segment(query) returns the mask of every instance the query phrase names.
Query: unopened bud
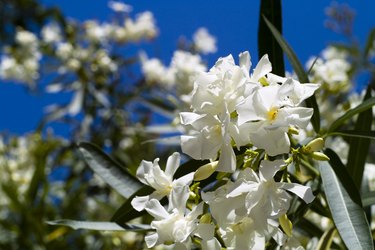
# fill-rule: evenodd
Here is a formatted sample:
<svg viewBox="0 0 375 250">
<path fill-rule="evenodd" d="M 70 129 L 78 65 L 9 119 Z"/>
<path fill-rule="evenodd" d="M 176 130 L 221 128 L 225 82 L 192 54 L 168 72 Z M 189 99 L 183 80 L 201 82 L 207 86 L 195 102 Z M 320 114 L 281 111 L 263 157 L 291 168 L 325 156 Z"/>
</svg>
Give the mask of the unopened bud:
<svg viewBox="0 0 375 250">
<path fill-rule="evenodd" d="M 289 134 L 293 134 L 298 135 L 299 134 L 299 130 L 293 127 L 289 127 L 288 132 Z"/>
<path fill-rule="evenodd" d="M 328 161 L 331 159 L 328 156 L 323 153 L 319 152 L 312 152 L 311 155 L 313 159 L 321 161 Z"/>
<path fill-rule="evenodd" d="M 315 152 L 321 150 L 324 146 L 324 139 L 322 138 L 317 138 L 311 141 L 305 146 L 305 150 L 308 152 Z"/>
<path fill-rule="evenodd" d="M 202 166 L 195 172 L 194 177 L 194 181 L 200 181 L 206 179 L 214 173 L 218 165 L 218 161 L 214 161 L 216 162 L 211 162 Z"/>
<path fill-rule="evenodd" d="M 292 231 L 293 227 L 292 223 L 288 218 L 286 214 L 283 215 L 279 217 L 279 222 L 281 227 L 286 234 L 287 236 L 291 237 L 292 235 Z"/>
</svg>

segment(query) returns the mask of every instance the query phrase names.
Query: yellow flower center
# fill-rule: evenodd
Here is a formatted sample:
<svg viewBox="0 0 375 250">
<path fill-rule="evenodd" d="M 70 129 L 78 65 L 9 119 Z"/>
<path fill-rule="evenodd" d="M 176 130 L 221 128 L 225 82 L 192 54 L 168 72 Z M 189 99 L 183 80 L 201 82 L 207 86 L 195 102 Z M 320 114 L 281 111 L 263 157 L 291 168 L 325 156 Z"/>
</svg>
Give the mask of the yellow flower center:
<svg viewBox="0 0 375 250">
<path fill-rule="evenodd" d="M 268 120 L 272 122 L 273 121 L 276 119 L 278 111 L 278 108 L 274 107 L 272 108 L 267 112 L 267 116 Z"/>
</svg>

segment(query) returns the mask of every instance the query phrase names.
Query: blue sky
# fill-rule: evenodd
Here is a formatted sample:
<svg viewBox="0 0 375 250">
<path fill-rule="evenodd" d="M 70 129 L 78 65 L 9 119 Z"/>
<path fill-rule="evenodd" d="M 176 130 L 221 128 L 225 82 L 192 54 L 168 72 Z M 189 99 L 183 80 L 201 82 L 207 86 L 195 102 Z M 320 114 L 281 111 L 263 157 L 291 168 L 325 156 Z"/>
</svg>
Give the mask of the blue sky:
<svg viewBox="0 0 375 250">
<path fill-rule="evenodd" d="M 249 50 L 253 59 L 253 65 L 257 60 L 257 33 L 259 5 L 259 0 L 246 1 L 242 0 L 225 1 L 221 0 L 196 0 L 182 1 L 160 0 L 131 0 L 124 2 L 133 6 L 133 13 L 149 10 L 153 12 L 160 30 L 160 36 L 153 44 L 149 45 L 154 53 L 168 63 L 175 49 L 178 38 L 183 35 L 189 39 L 196 29 L 203 26 L 208 28 L 211 33 L 218 38 L 218 52 L 208 58 L 210 68 L 218 57 L 232 54 L 236 57 L 241 51 Z M 285 0 L 283 4 L 283 19 L 284 35 L 303 63 L 312 55 L 316 55 L 331 42 L 343 41 L 343 37 L 332 32 L 324 27 L 325 16 L 324 11 L 325 7 L 329 6 L 330 1 L 324 0 L 309 1 L 293 0 Z M 29 95 L 22 86 L 0 83 L 0 114 L 2 118 L 0 122 L 0 131 L 6 131 L 14 133 L 23 133 L 33 130 L 42 116 L 44 106 L 53 102 L 53 96 Z M 45 4 L 59 6 L 65 15 L 79 20 L 96 19 L 104 21 L 110 18 L 111 12 L 105 0 L 43 0 Z M 375 6 L 375 0 L 353 1 L 337 1 L 341 3 L 348 3 L 356 12 L 354 31 L 360 43 L 363 44 L 371 28 L 375 27 L 375 20 L 373 13 Z"/>
</svg>

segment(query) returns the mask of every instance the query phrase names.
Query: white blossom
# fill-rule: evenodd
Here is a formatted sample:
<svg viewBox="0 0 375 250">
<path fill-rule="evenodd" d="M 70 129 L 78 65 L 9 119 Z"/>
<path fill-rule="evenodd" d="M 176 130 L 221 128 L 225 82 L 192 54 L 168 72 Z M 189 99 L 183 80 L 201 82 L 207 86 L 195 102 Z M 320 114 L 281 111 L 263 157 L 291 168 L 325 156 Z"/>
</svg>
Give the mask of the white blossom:
<svg viewBox="0 0 375 250">
<path fill-rule="evenodd" d="M 156 232 L 148 235 L 145 238 L 146 243 L 149 248 L 162 243 L 173 242 L 175 246 L 181 249 L 191 249 L 191 241 L 190 236 L 193 236 L 194 231 L 198 229 L 198 221 L 197 217 L 203 213 L 203 203 L 196 206 L 190 211 L 186 212 L 186 203 L 189 197 L 189 190 L 188 186 L 180 186 L 172 191 L 169 201 L 169 205 L 168 210 L 161 206 L 160 202 L 155 199 L 150 200 L 146 205 L 146 211 L 156 219 L 151 222 L 151 228 L 156 229 Z"/>
<path fill-rule="evenodd" d="M 190 185 L 193 179 L 194 173 L 190 173 L 175 180 L 174 181 L 173 176 L 178 168 L 180 163 L 180 153 L 175 152 L 168 158 L 166 166 L 165 171 L 160 170 L 159 162 L 159 158 L 155 159 L 154 162 L 142 161 L 140 165 L 137 170 L 137 178 L 143 183 L 155 189 L 155 190 L 151 195 L 145 196 L 138 196 L 133 199 L 131 203 L 134 208 L 139 211 L 143 210 L 148 201 L 155 199 L 159 200 L 166 196 L 170 196 L 172 192 L 176 187 Z"/>
<path fill-rule="evenodd" d="M 313 201 L 314 197 L 310 188 L 302 185 L 293 183 L 275 182 L 273 178 L 274 176 L 281 168 L 285 164 L 283 160 L 268 161 L 264 160 L 260 163 L 259 172 L 259 177 L 252 169 L 247 168 L 241 172 L 232 190 L 228 193 L 228 197 L 237 197 L 235 196 L 246 194 L 245 206 L 250 214 L 254 209 L 257 213 L 261 213 L 269 218 L 277 218 L 286 213 L 289 208 L 291 197 L 286 191 L 286 190 L 295 194 L 308 203 Z"/>
<path fill-rule="evenodd" d="M 61 31 L 60 27 L 55 23 L 49 23 L 43 27 L 41 33 L 43 41 L 47 43 L 56 43 L 61 41 L 62 40 Z"/>
<path fill-rule="evenodd" d="M 257 89 L 241 103 L 237 105 L 238 121 L 240 125 L 249 122 L 252 127 L 250 138 L 253 145 L 259 148 L 265 149 L 266 153 L 273 156 L 275 155 L 289 152 L 290 142 L 287 133 L 290 126 L 294 126 L 298 128 L 305 128 L 308 124 L 313 113 L 311 108 L 298 107 L 305 99 L 312 95 L 319 86 L 318 84 L 302 84 L 292 79 L 287 79 L 280 85 L 276 83 Z"/>
<path fill-rule="evenodd" d="M 113 11 L 117 12 L 121 12 L 128 13 L 132 11 L 133 10 L 132 6 L 131 6 L 120 1 L 109 1 L 108 3 L 108 7 L 112 9 Z"/>
<path fill-rule="evenodd" d="M 217 50 L 216 43 L 216 39 L 210 34 L 206 28 L 200 28 L 193 34 L 193 38 L 194 48 L 200 53 L 207 54 L 211 53 L 215 53 Z"/>
</svg>

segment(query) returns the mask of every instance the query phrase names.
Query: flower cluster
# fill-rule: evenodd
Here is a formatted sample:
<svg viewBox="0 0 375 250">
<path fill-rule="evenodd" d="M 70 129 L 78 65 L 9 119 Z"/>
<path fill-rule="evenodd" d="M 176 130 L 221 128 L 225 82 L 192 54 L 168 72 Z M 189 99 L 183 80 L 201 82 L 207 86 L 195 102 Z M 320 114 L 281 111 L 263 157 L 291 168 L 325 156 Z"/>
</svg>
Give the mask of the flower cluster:
<svg viewBox="0 0 375 250">
<path fill-rule="evenodd" d="M 295 243 L 287 214 L 292 198 L 291 193 L 295 194 L 308 204 L 315 198 L 310 187 L 291 182 L 288 178 L 280 178 L 279 173 L 284 176 L 293 159 L 284 160 L 291 152 L 290 130 L 296 133 L 307 126 L 313 113 L 311 108 L 301 107 L 302 103 L 318 89 L 319 84 L 306 83 L 302 84 L 294 79 L 281 77 L 271 73 L 272 67 L 266 54 L 250 74 L 251 65 L 249 52 L 242 52 L 238 66 L 231 55 L 219 59 L 209 71 L 201 73 L 195 78 L 193 90 L 190 95 L 192 112 L 181 112 L 180 117 L 187 134 L 181 136 L 181 146 L 184 153 L 198 160 L 207 159 L 211 162 L 175 180 L 180 161 L 180 156 L 177 152 L 169 156 L 164 173 L 161 169 L 157 159 L 153 162 L 143 161 L 137 171 L 138 179 L 155 190 L 151 195 L 136 197 L 132 200 L 132 206 L 139 211 L 145 210 L 155 218 L 151 225 L 155 231 L 147 235 L 145 239 L 148 248 L 160 244 L 171 244 L 180 249 L 190 249 L 192 243 L 199 243 L 203 249 L 263 249 L 272 238 L 279 246 Z M 321 140 L 316 140 L 303 148 L 311 153 L 322 148 Z M 212 180 L 211 184 L 200 187 L 201 181 Z M 163 197 L 167 197 L 168 205 L 164 207 Z M 256 164 L 253 155 L 258 155 Z"/>
<path fill-rule="evenodd" d="M 31 32 L 24 30 L 19 29 L 16 33 L 15 38 L 15 43 L 13 47 L 4 47 L 4 53 L 1 59 L 0 64 L 0 78 L 7 80 L 11 80 L 19 82 L 24 82 L 30 85 L 33 85 L 35 80 L 39 77 L 39 61 L 41 57 L 39 50 L 39 41 L 37 37 Z"/>
<path fill-rule="evenodd" d="M 322 53 L 322 57 L 314 58 L 310 58 L 307 64 L 307 68 L 311 69 L 311 78 L 313 81 L 321 83 L 324 90 L 335 93 L 340 92 L 346 92 L 350 87 L 349 76 L 349 72 L 351 68 L 350 64 L 348 61 L 348 54 L 344 51 L 338 49 L 332 46 L 325 48 Z"/>
</svg>

